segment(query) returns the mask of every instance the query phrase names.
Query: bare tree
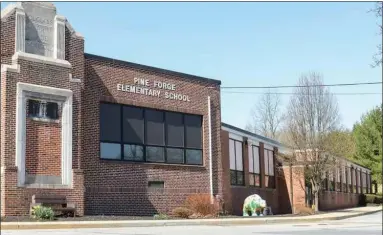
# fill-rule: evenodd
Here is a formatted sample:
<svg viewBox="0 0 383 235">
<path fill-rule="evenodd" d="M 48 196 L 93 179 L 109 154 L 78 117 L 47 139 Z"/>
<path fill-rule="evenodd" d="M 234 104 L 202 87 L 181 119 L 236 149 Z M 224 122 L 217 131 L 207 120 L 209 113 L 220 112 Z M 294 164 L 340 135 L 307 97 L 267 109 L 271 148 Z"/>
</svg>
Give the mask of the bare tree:
<svg viewBox="0 0 383 235">
<path fill-rule="evenodd" d="M 278 131 L 282 120 L 281 101 L 279 94 L 275 92 L 268 91 L 262 95 L 252 110 L 251 115 L 251 121 L 247 124 L 246 129 L 255 133 L 259 133 L 267 137 L 275 139 L 278 137 Z"/>
<path fill-rule="evenodd" d="M 318 211 L 318 196 L 324 180 L 324 173 L 328 171 L 333 171 L 336 164 L 336 158 L 331 154 L 335 149 L 328 136 L 339 128 L 339 114 L 337 102 L 334 96 L 330 93 L 329 89 L 323 86 L 323 80 L 321 75 L 316 73 L 310 73 L 301 77 L 298 83 L 298 87 L 294 91 L 289 103 L 286 116 L 286 129 L 290 146 L 293 150 L 294 156 L 291 160 L 296 161 L 305 166 L 305 174 L 308 181 L 310 182 L 314 196 L 315 211 Z"/>
<path fill-rule="evenodd" d="M 379 35 L 383 36 L 383 27 L 382 23 L 383 9 L 383 2 L 377 2 L 376 4 L 375 2 L 375 7 L 371 10 L 369 11 L 374 13 L 378 19 L 379 23 L 378 22 L 379 31 Z M 382 60 L 383 50 L 381 42 L 377 47 L 378 51 L 374 56 L 373 58 L 374 62 L 372 66 L 375 67 L 379 66 L 382 64 Z"/>
</svg>

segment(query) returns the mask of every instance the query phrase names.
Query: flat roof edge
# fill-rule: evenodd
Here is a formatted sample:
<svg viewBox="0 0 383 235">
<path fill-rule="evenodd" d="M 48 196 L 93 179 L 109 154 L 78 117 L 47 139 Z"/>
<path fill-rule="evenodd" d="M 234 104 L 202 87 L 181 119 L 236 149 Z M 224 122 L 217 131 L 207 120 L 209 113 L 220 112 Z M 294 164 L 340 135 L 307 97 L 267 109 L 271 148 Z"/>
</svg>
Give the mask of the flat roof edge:
<svg viewBox="0 0 383 235">
<path fill-rule="evenodd" d="M 234 126 L 226 123 L 221 122 L 221 126 L 230 129 L 240 132 L 244 134 L 249 135 L 256 138 L 266 141 L 266 142 L 274 144 L 280 147 L 282 147 L 282 144 L 277 141 L 273 139 L 271 139 L 267 137 L 262 136 L 251 132 Z"/>
<path fill-rule="evenodd" d="M 86 58 L 99 60 L 103 61 L 114 62 L 129 66 L 129 67 L 141 69 L 146 70 L 150 70 L 150 71 L 159 73 L 167 75 L 171 75 L 179 77 L 183 77 L 188 79 L 204 81 L 210 83 L 221 85 L 221 81 L 204 77 L 193 75 L 175 71 L 160 68 L 141 64 L 131 62 L 102 56 L 88 53 L 84 53 L 84 57 Z"/>
</svg>

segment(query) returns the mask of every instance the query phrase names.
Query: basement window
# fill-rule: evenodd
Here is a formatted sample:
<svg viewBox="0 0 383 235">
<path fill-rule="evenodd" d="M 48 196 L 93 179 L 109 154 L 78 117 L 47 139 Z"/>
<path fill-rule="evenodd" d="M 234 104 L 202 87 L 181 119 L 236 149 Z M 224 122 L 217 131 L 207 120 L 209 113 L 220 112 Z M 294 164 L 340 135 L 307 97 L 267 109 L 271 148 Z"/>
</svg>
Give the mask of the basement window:
<svg viewBox="0 0 383 235">
<path fill-rule="evenodd" d="M 58 109 L 59 111 L 58 103 L 41 100 L 29 99 L 28 102 L 28 112 L 27 116 L 33 118 L 45 119 L 54 120 L 58 120 L 59 118 Z"/>
<path fill-rule="evenodd" d="M 164 182 L 162 181 L 149 181 L 148 183 L 148 187 L 152 189 L 163 189 L 164 187 Z"/>
</svg>

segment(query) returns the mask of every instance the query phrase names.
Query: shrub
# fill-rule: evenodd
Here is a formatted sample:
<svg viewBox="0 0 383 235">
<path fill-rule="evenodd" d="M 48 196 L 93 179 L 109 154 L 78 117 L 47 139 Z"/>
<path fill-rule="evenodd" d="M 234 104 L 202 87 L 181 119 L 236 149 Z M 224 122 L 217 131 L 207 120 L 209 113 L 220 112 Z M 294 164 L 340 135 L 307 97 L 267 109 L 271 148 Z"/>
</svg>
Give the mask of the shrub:
<svg viewBox="0 0 383 235">
<path fill-rule="evenodd" d="M 175 208 L 172 212 L 172 213 L 175 217 L 184 218 L 189 218 L 193 213 L 193 211 L 187 208 L 183 207 L 177 207 L 179 208 Z"/>
<path fill-rule="evenodd" d="M 360 194 L 359 197 L 358 206 L 359 206 L 363 207 L 367 205 L 366 196 L 365 194 Z"/>
<path fill-rule="evenodd" d="M 156 214 L 154 215 L 154 219 L 163 220 L 169 219 L 169 217 L 165 214 L 159 213 L 161 214 Z"/>
<path fill-rule="evenodd" d="M 381 204 L 383 203 L 383 199 L 382 195 L 366 194 L 366 203 L 369 204 Z"/>
<path fill-rule="evenodd" d="M 32 213 L 33 217 L 39 220 L 53 220 L 54 218 L 54 212 L 51 207 L 37 206 L 35 207 L 33 207 L 33 209 Z"/>
<path fill-rule="evenodd" d="M 304 206 L 296 206 L 294 212 L 294 214 L 301 215 L 311 215 L 315 214 L 315 211 L 311 208 Z"/>
<path fill-rule="evenodd" d="M 216 204 L 218 203 L 211 204 L 211 199 L 209 194 L 195 194 L 197 195 L 192 195 L 187 198 L 185 202 L 185 204 L 186 208 L 190 209 L 194 214 L 199 214 L 203 216 L 207 216 L 208 215 L 213 216 L 217 216 L 219 212 L 219 205 Z"/>
</svg>

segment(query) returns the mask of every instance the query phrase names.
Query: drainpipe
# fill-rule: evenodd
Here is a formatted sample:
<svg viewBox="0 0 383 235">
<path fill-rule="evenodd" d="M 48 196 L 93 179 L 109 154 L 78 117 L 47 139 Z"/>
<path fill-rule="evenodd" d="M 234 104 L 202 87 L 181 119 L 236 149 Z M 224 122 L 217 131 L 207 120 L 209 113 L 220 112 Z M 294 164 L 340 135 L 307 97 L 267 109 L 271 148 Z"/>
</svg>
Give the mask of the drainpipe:
<svg viewBox="0 0 383 235">
<path fill-rule="evenodd" d="M 293 170 L 292 163 L 289 164 L 290 170 L 290 190 L 291 204 L 292 214 L 294 214 L 294 206 L 293 191 L 293 187 L 292 170 Z"/>
<path fill-rule="evenodd" d="M 212 157 L 212 139 L 211 134 L 212 136 L 211 120 L 211 100 L 209 95 L 208 97 L 208 114 L 209 138 L 209 162 L 210 184 L 210 188 L 211 204 L 215 203 L 214 202 L 213 189 L 213 174 Z"/>
</svg>

